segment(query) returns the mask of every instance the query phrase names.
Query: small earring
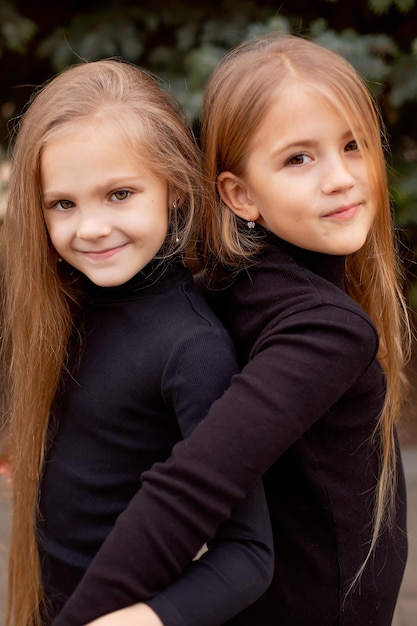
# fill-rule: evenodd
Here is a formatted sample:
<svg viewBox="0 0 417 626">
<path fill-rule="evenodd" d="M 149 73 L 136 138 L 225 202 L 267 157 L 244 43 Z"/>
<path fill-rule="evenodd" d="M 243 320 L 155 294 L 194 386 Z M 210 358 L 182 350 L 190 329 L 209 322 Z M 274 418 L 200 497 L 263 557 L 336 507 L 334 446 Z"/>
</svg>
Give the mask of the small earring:
<svg viewBox="0 0 417 626">
<path fill-rule="evenodd" d="M 178 225 L 176 217 L 175 219 L 175 231 L 176 229 L 175 242 L 178 243 L 179 243 L 180 240 L 178 234 Z M 177 210 L 178 206 L 178 199 L 173 202 L 172 207 L 173 210 Z"/>
<path fill-rule="evenodd" d="M 247 223 L 247 227 L 250 229 L 254 229 L 255 227 L 255 222 L 251 220 L 250 219 Z"/>
<path fill-rule="evenodd" d="M 59 256 L 57 260 L 58 263 L 62 263 L 63 260 L 62 257 Z"/>
</svg>

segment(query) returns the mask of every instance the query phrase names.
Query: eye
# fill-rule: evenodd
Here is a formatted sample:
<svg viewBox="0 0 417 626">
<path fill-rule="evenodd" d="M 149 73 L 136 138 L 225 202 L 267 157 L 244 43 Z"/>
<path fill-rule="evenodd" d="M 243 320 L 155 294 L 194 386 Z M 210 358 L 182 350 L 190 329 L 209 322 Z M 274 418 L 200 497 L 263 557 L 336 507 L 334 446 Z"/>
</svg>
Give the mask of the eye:
<svg viewBox="0 0 417 626">
<path fill-rule="evenodd" d="M 121 189 L 116 191 L 112 194 L 112 198 L 117 201 L 120 202 L 125 200 L 129 198 L 131 194 L 131 192 L 130 191 Z"/>
<path fill-rule="evenodd" d="M 299 153 L 292 156 L 286 161 L 286 164 L 292 166 L 298 166 L 303 165 L 311 160 L 311 159 L 307 154 L 303 153 Z"/>
<path fill-rule="evenodd" d="M 356 141 L 357 140 L 352 140 L 352 141 L 348 143 L 345 147 L 345 151 L 349 152 L 350 151 L 359 151 L 359 147 Z"/>
<path fill-rule="evenodd" d="M 67 211 L 74 207 L 75 206 L 74 202 L 67 200 L 63 199 L 54 203 L 53 207 L 61 211 Z"/>
</svg>

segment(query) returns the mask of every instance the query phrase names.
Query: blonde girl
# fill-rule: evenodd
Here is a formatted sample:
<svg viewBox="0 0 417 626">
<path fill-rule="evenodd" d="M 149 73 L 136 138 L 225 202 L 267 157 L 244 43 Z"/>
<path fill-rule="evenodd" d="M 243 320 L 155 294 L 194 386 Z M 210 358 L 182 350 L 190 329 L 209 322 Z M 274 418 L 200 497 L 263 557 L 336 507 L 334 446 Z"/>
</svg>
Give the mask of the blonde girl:
<svg viewBox="0 0 417 626">
<path fill-rule="evenodd" d="M 7 391 L 10 428 L 14 510 L 10 552 L 8 625 L 21 626 L 49 625 L 74 590 L 115 521 L 140 487 L 142 471 L 167 458 L 174 443 L 190 432 L 227 385 L 237 366 L 229 337 L 193 286 L 191 275 L 183 263 L 184 249 L 190 239 L 192 222 L 204 196 L 198 155 L 193 138 L 176 103 L 149 74 L 125 62 L 107 60 L 76 66 L 59 75 L 36 93 L 20 122 L 14 146 L 7 212 L 1 234 L 2 362 Z M 221 624 L 251 603 L 266 589 L 271 578 L 272 555 L 269 516 L 260 484 L 233 518 L 221 528 L 205 555 L 193 564 L 176 584 L 153 599 L 152 607 L 139 603 L 135 608 L 135 624 Z M 157 594 L 157 586 L 138 593 L 133 575 L 113 580 L 118 609 Z M 107 612 L 106 597 L 102 596 L 79 611 L 80 624 Z M 154 570 L 151 561 L 143 567 Z"/>
<path fill-rule="evenodd" d="M 222 61 L 207 85 L 202 126 L 202 141 L 207 176 L 212 182 L 212 200 L 206 203 L 201 222 L 202 257 L 206 264 L 205 288 L 213 306 L 233 335 L 242 371 L 189 438 L 175 447 L 171 459 L 143 475 L 143 488 L 114 527 L 79 590 L 79 597 L 68 604 L 58 625 L 70 624 L 78 603 L 86 601 L 100 582 L 94 568 L 136 568 L 122 559 L 106 560 L 115 545 L 123 546 L 123 535 L 134 536 L 135 563 L 153 558 L 160 564 L 158 584 L 167 584 L 171 576 L 167 565 L 162 577 L 162 560 L 185 560 L 200 541 L 202 530 L 209 536 L 262 473 L 272 520 L 276 558 L 273 583 L 263 597 L 231 622 L 235 625 L 290 626 L 390 626 L 407 557 L 405 485 L 395 427 L 399 416 L 403 389 L 403 365 L 408 343 L 408 325 L 399 280 L 397 256 L 388 191 L 381 120 L 365 84 L 348 62 L 338 55 L 303 38 L 271 36 L 243 44 Z M 185 487 L 189 496 L 186 508 L 171 505 Z M 137 567 L 136 576 L 149 583 L 149 574 Z M 129 519 L 146 518 L 134 529 Z M 101 584 L 101 593 L 111 593 L 109 585 Z M 166 552 L 157 558 L 162 544 Z"/>
</svg>

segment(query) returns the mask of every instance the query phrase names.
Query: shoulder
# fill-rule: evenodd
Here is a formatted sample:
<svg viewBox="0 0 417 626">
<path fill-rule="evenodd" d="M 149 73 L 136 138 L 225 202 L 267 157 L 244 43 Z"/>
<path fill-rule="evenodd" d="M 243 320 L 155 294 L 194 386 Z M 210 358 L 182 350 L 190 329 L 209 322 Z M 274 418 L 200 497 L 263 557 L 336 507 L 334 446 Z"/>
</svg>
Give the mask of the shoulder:
<svg viewBox="0 0 417 626">
<path fill-rule="evenodd" d="M 123 323 L 124 328 L 132 327 L 138 334 L 138 339 L 145 333 L 151 343 L 155 336 L 161 346 L 170 343 L 176 343 L 181 338 L 191 334 L 205 331 L 209 334 L 226 337 L 227 334 L 222 324 L 195 287 L 192 274 L 181 262 L 175 261 L 164 265 L 162 269 L 148 276 L 145 285 L 140 283 L 119 297 L 112 300 L 105 300 L 99 308 L 95 305 L 93 315 L 102 317 L 110 317 L 119 319 L 119 326 Z"/>
<path fill-rule="evenodd" d="M 334 259 L 335 264 L 339 263 L 340 271 L 329 278 L 331 267 L 324 268 L 323 261 L 318 272 L 318 262 L 312 267 L 304 265 L 284 251 L 273 247 L 269 247 L 263 259 L 241 274 L 231 290 L 255 308 L 254 303 L 258 301 L 258 308 L 261 304 L 267 309 L 271 308 L 277 315 L 283 317 L 318 307 L 332 307 L 345 309 L 356 316 L 363 317 L 367 322 L 371 322 L 363 309 L 345 292 L 343 284 L 343 267 L 338 258 Z M 327 256 L 324 261 L 330 266 L 333 260 Z"/>
<path fill-rule="evenodd" d="M 345 348 L 350 355 L 362 354 L 365 363 L 369 361 L 377 354 L 379 340 L 375 327 L 371 320 L 359 305 L 338 286 L 307 268 L 280 251 L 273 250 L 258 263 L 241 274 L 231 288 L 227 303 L 228 308 L 231 312 L 230 328 L 237 345 L 245 345 L 244 351 L 247 356 L 276 341 L 279 334 L 281 345 L 284 337 L 291 342 L 308 340 L 316 345 L 318 350 L 325 343 L 337 345 L 342 352 Z"/>
<path fill-rule="evenodd" d="M 155 307 L 152 324 L 157 334 L 157 340 L 160 344 L 165 346 L 167 360 L 182 362 L 186 359 L 196 359 L 223 358 L 229 363 L 234 361 L 234 349 L 229 333 L 195 286 L 192 274 L 186 267 L 179 267 L 176 272 L 175 276 L 171 275 L 160 287 L 159 294 L 154 303 Z"/>
</svg>

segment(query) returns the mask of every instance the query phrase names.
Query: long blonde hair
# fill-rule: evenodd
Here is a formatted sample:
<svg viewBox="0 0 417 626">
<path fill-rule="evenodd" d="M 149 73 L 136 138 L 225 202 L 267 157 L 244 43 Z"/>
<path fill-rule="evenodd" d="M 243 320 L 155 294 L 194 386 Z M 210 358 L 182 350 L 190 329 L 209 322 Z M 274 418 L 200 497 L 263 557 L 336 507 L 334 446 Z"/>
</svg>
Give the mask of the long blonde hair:
<svg viewBox="0 0 417 626">
<path fill-rule="evenodd" d="M 375 324 L 380 337 L 379 357 L 386 373 L 387 389 L 384 406 L 375 433 L 380 452 L 380 475 L 375 500 L 374 531 L 369 555 L 374 548 L 381 530 L 392 525 L 396 484 L 395 443 L 394 425 L 399 418 L 405 383 L 403 368 L 409 348 L 410 331 L 402 289 L 387 181 L 383 124 L 375 104 L 363 80 L 349 63 L 337 54 L 302 37 L 270 35 L 241 44 L 221 61 L 209 80 L 205 94 L 201 133 L 205 173 L 211 184 L 211 199 L 201 217 L 201 253 L 210 274 L 235 272 L 253 262 L 263 244 L 221 200 L 214 182 L 222 171 L 228 171 L 238 176 L 244 176 L 250 142 L 277 94 L 285 92 L 286 87 L 303 83 L 319 93 L 345 117 L 359 144 L 365 160 L 377 214 L 365 245 L 357 252 L 348 257 L 346 263 L 346 285 L 348 292 L 369 315 Z"/>
<path fill-rule="evenodd" d="M 132 158 L 146 159 L 147 167 L 168 182 L 170 198 L 175 207 L 170 209 L 170 227 L 163 250 L 165 256 L 181 252 L 191 237 L 193 221 L 203 198 L 200 159 L 193 136 L 177 103 L 152 76 L 131 64 L 114 59 L 76 65 L 57 76 L 35 94 L 19 124 L 14 145 L 7 211 L 1 233 L 1 311 L 1 371 L 7 394 L 8 424 L 10 433 L 13 476 L 13 519 L 10 550 L 8 626 L 39 626 L 43 609 L 36 536 L 37 497 L 44 460 L 49 411 L 67 359 L 67 347 L 80 307 L 82 292 L 80 281 L 66 264 L 60 264 L 48 237 L 41 208 L 39 162 L 43 147 L 55 137 L 81 122 L 99 119 L 132 149 Z"/>
</svg>

